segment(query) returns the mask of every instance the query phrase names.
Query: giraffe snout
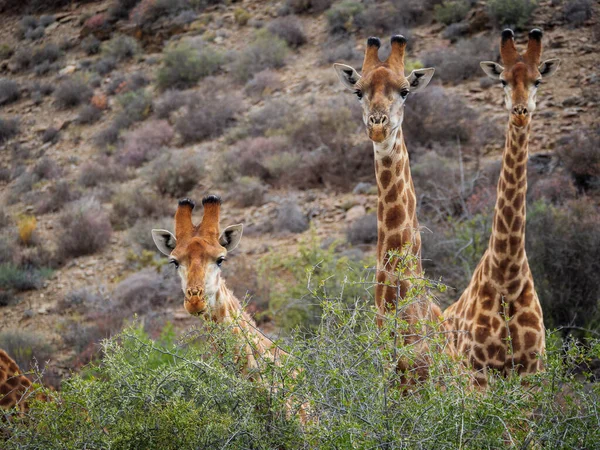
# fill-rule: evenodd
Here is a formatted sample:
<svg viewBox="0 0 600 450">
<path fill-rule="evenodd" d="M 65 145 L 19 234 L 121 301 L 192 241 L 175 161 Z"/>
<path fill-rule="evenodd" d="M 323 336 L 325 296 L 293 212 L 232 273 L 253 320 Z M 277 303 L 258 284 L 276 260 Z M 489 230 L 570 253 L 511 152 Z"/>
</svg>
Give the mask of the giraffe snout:
<svg viewBox="0 0 600 450">
<path fill-rule="evenodd" d="M 526 116 L 528 115 L 528 111 L 526 106 L 522 105 L 517 105 L 513 107 L 512 112 L 515 115 L 522 116 Z"/>
<path fill-rule="evenodd" d="M 383 126 L 387 124 L 389 120 L 387 115 L 383 114 L 374 114 L 369 116 L 369 125 L 371 126 L 375 125 L 379 125 Z"/>
</svg>

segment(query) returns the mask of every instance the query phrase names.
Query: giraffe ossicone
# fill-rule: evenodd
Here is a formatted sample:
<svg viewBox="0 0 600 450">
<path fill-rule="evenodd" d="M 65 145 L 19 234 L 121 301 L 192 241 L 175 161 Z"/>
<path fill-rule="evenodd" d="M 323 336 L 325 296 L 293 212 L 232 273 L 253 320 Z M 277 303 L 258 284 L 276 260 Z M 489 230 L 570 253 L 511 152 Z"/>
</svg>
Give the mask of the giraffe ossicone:
<svg viewBox="0 0 600 450">
<path fill-rule="evenodd" d="M 476 371 L 475 378 L 479 386 L 486 387 L 488 371 L 493 368 L 505 376 L 515 371 L 520 374 L 534 373 L 540 370 L 545 349 L 545 333 L 542 310 L 535 289 L 525 250 L 525 233 L 528 147 L 532 114 L 536 107 L 537 92 L 542 80 L 554 74 L 560 62 L 557 58 L 540 62 L 542 47 L 542 31 L 535 29 L 530 32 L 526 51 L 521 54 L 517 51 L 512 30 L 504 30 L 501 36 L 500 49 L 503 66 L 489 61 L 482 62 L 481 67 L 487 75 L 502 84 L 505 94 L 505 101 L 509 114 L 501 172 L 497 188 L 497 196 L 489 245 L 475 271 L 469 284 L 459 299 L 444 312 L 444 316 L 451 321 L 457 350 L 464 356 L 467 364 Z"/>
</svg>

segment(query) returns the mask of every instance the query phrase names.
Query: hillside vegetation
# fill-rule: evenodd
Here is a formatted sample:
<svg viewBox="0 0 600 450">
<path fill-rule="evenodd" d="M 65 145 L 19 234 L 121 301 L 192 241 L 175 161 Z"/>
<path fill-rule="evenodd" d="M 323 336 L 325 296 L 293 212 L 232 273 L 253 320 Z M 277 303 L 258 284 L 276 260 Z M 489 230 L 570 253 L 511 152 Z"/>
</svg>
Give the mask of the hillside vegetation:
<svg viewBox="0 0 600 450">
<path fill-rule="evenodd" d="M 141 0 L 67 1 L 27 0 L 0 4 L 0 344 L 26 370 L 38 369 L 41 382 L 60 390 L 61 401 L 32 408 L 28 422 L 12 421 L 10 445 L 31 448 L 172 448 L 232 446 L 243 448 L 351 447 L 466 448 L 502 447 L 592 448 L 598 445 L 597 339 L 600 335 L 600 134 L 597 53 L 600 34 L 597 3 L 586 0 L 359 0 Z M 396 381 L 386 362 L 393 345 L 372 321 L 377 199 L 371 144 L 365 135 L 360 104 L 338 81 L 331 64 L 341 62 L 360 68 L 368 35 L 380 36 L 384 58 L 391 35 L 400 33 L 408 38 L 406 69 L 436 67 L 431 85 L 407 100 L 403 128 L 410 155 L 423 241 L 423 264 L 436 301 L 444 308 L 456 300 L 468 283 L 489 239 L 507 115 L 501 87 L 485 77 L 478 62 L 498 59 L 500 30 L 513 27 L 519 46 L 533 27 L 544 29 L 544 58 L 561 58 L 559 74 L 541 85 L 532 126 L 528 179 L 527 253 L 551 342 L 546 373 L 533 378 L 525 389 L 515 380 L 499 380 L 487 394 L 466 389 L 467 377 L 454 362 L 435 356 L 441 374 L 407 396 L 392 387 Z M 222 268 L 228 284 L 267 335 L 280 337 L 304 372 L 291 391 L 264 391 L 239 378 L 229 360 L 217 358 L 198 333 L 227 341 L 227 330 L 205 328 L 184 311 L 180 280 L 152 243 L 151 228 L 171 229 L 178 197 L 201 198 L 209 192 L 223 197 L 221 224 L 245 223 L 244 239 Z M 319 420 L 304 429 L 284 411 L 287 398 L 308 403 Z M 272 379 L 286 378 L 285 368 L 273 368 Z M 354 365 L 347 355 L 366 355 Z"/>
</svg>

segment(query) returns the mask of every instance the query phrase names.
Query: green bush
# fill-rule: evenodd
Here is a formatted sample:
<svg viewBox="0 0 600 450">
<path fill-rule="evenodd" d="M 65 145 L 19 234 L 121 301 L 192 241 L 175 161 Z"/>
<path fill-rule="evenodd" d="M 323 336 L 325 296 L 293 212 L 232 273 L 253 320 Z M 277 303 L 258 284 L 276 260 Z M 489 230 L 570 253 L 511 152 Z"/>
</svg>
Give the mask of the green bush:
<svg viewBox="0 0 600 450">
<path fill-rule="evenodd" d="M 337 296 L 343 285 L 344 288 L 338 299 L 346 305 L 353 304 L 356 299 L 370 296 L 367 286 L 360 284 L 368 278 L 373 279 L 372 270 L 364 269 L 370 265 L 364 261 L 337 254 L 334 249 L 339 243 L 335 242 L 324 248 L 313 232 L 309 238 L 302 241 L 294 255 L 271 254 L 261 260 L 259 268 L 259 282 L 261 290 L 267 293 L 269 300 L 269 310 L 265 313 L 284 329 L 289 330 L 299 326 L 305 329 L 314 331 L 318 327 L 322 311 L 322 306 L 317 300 L 319 294 L 327 298 Z"/>
<path fill-rule="evenodd" d="M 21 267 L 10 263 L 0 264 L 0 289 L 5 290 L 24 291 L 40 289 L 43 285 L 44 279 L 51 275 L 52 271 L 49 269 L 43 268 L 41 269 L 29 267 Z"/>
<path fill-rule="evenodd" d="M 364 10 L 364 6 L 358 2 L 350 0 L 345 0 L 336 4 L 335 4 L 326 12 L 326 16 L 329 28 L 329 32 L 332 34 L 343 32 L 348 32 L 352 30 L 354 18 L 360 14 Z"/>
<path fill-rule="evenodd" d="M 462 21 L 466 16 L 470 9 L 470 5 L 468 1 L 464 0 L 459 0 L 457 1 L 444 1 L 443 3 L 435 5 L 434 11 L 436 20 L 446 25 Z"/>
<path fill-rule="evenodd" d="M 487 0 L 487 6 L 488 12 L 491 18 L 501 27 L 511 26 L 521 30 L 529 21 L 533 12 L 537 6 L 537 0 Z"/>
<path fill-rule="evenodd" d="M 234 78 L 239 81 L 244 82 L 248 81 L 257 73 L 266 69 L 273 69 L 282 67 L 285 63 L 285 59 L 288 49 L 286 42 L 265 29 L 262 29 L 256 32 L 253 40 L 248 47 L 239 52 L 235 57 L 231 65 L 231 71 Z"/>
<path fill-rule="evenodd" d="M 165 52 L 163 60 L 163 67 L 160 68 L 157 75 L 157 84 L 160 90 L 173 89 L 184 89 L 193 86 L 202 78 L 215 73 L 220 69 L 224 59 L 222 54 L 207 45 L 195 46 L 189 43 L 182 43 L 177 46 L 170 49 Z"/>
<path fill-rule="evenodd" d="M 103 362 L 86 371 L 94 376 L 75 376 L 63 383 L 61 393 L 48 393 L 60 402 L 33 403 L 25 421 L 8 411 L 6 449 L 59 448 L 63 449 L 104 448 L 178 449 L 182 448 L 329 449 L 366 448 L 404 448 L 469 449 L 492 448 L 597 448 L 600 443 L 598 416 L 600 383 L 592 383 L 589 361 L 600 356 L 600 341 L 590 341 L 586 347 L 570 342 L 562 344 L 556 335 L 549 334 L 545 372 L 529 377 L 525 386 L 519 377 L 495 379 L 485 392 L 469 387 L 469 377 L 458 364 L 441 353 L 432 353 L 431 378 L 418 384 L 408 395 L 397 387 L 398 376 L 390 359 L 412 356 L 410 347 L 396 348 L 390 329 L 377 330 L 372 308 L 359 301 L 350 308 L 336 300 L 322 300 L 323 315 L 314 337 L 303 338 L 296 334 L 285 347 L 292 355 L 281 368 L 263 361 L 263 383 L 250 383 L 240 372 L 235 348 L 241 344 L 228 327 L 209 324 L 177 341 L 170 327 L 154 342 L 139 328 L 127 328 L 122 334 L 103 342 Z M 293 413 L 303 401 L 307 406 L 310 421 L 302 428 L 295 414 L 286 417 L 285 403 L 289 401 Z M 297 367 L 303 368 L 295 379 L 289 374 Z"/>
</svg>

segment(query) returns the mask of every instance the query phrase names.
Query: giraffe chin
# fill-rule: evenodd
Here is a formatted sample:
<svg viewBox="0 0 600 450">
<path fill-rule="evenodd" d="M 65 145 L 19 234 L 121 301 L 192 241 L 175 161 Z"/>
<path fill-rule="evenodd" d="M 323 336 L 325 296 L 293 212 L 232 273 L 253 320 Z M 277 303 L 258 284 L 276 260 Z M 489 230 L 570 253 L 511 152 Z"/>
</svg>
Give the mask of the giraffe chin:
<svg viewBox="0 0 600 450">
<path fill-rule="evenodd" d="M 197 316 L 202 316 L 206 311 L 208 306 L 206 300 L 197 296 L 189 298 L 186 297 L 184 301 L 184 306 L 186 310 L 190 315 Z"/>
<path fill-rule="evenodd" d="M 387 130 L 382 127 L 371 127 L 373 128 L 368 128 L 368 136 L 370 140 L 377 143 L 381 143 L 385 141 L 388 135 Z"/>
<path fill-rule="evenodd" d="M 525 127 L 529 123 L 531 119 L 531 115 L 527 114 L 519 114 L 521 115 L 512 114 L 511 117 L 511 123 L 512 125 L 520 128 Z"/>
</svg>

